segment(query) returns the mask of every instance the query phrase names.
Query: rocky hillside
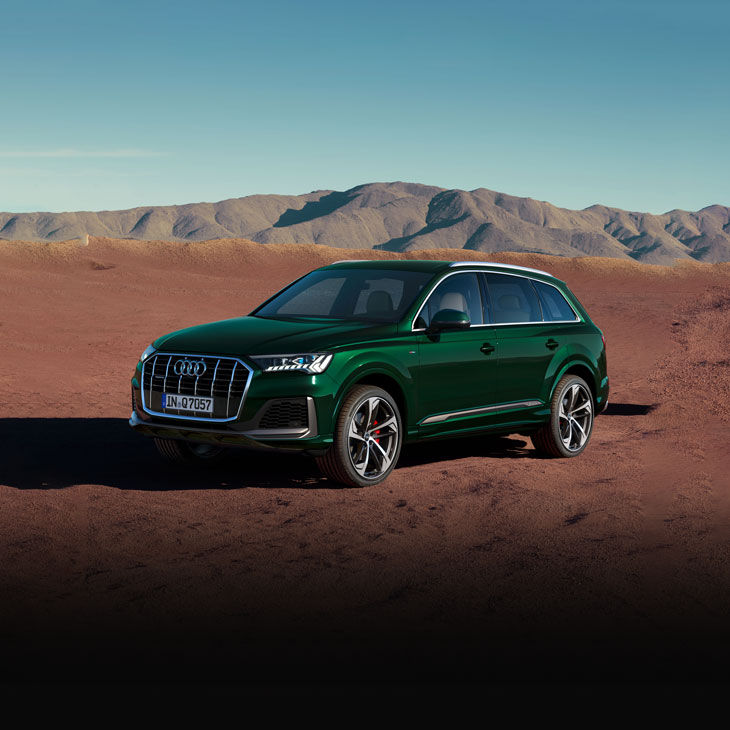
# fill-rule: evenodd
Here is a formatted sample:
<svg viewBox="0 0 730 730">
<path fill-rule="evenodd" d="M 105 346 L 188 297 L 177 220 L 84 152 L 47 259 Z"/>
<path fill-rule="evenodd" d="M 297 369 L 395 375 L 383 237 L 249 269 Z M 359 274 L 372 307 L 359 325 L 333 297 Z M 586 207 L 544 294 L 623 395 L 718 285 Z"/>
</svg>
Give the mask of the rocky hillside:
<svg viewBox="0 0 730 730">
<path fill-rule="evenodd" d="M 60 213 L 0 213 L 0 240 L 66 240 L 87 235 L 146 240 L 198 241 L 219 238 L 246 238 L 262 243 L 313 243 L 352 249 L 372 248 L 399 252 L 435 248 L 469 249 L 482 252 L 517 251 L 569 256 L 602 256 L 633 259 L 649 263 L 668 264 L 677 259 L 693 259 L 706 262 L 730 261 L 730 209 L 716 204 L 695 212 L 676 210 L 660 215 L 633 212 L 597 205 L 578 211 L 559 208 L 549 203 L 507 195 L 482 188 L 473 191 L 451 190 L 418 184 L 397 182 L 364 184 L 346 191 L 318 191 L 299 196 L 257 195 L 211 203 L 137 208 L 119 211 Z"/>
</svg>

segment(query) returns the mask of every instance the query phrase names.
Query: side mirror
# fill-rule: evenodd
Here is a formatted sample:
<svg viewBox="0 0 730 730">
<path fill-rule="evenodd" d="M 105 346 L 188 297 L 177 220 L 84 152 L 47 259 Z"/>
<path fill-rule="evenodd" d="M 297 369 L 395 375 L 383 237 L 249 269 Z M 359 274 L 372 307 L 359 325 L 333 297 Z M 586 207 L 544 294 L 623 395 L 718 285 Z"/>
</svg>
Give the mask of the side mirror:
<svg viewBox="0 0 730 730">
<path fill-rule="evenodd" d="M 463 330 L 468 329 L 471 325 L 468 314 L 462 311 L 450 309 L 444 309 L 437 312 L 431 321 L 428 332 L 438 332 L 450 330 Z"/>
</svg>

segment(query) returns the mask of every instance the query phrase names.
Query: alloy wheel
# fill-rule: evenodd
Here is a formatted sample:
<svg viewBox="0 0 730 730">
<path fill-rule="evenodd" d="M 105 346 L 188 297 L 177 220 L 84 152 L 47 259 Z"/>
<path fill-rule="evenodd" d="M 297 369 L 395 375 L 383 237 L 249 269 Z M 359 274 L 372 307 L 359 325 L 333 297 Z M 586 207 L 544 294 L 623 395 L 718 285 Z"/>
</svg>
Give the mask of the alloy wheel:
<svg viewBox="0 0 730 730">
<path fill-rule="evenodd" d="M 397 453 L 399 434 L 398 419 L 391 405 L 384 398 L 368 397 L 361 402 L 354 411 L 350 421 L 348 432 L 348 449 L 351 463 L 356 472 L 364 479 L 377 479 L 388 470 Z"/>
<path fill-rule="evenodd" d="M 588 439 L 591 430 L 593 418 L 593 405 L 591 395 L 585 387 L 579 383 L 572 383 L 565 389 L 560 400 L 559 419 L 560 437 L 565 448 L 572 452 L 581 450 Z"/>
</svg>

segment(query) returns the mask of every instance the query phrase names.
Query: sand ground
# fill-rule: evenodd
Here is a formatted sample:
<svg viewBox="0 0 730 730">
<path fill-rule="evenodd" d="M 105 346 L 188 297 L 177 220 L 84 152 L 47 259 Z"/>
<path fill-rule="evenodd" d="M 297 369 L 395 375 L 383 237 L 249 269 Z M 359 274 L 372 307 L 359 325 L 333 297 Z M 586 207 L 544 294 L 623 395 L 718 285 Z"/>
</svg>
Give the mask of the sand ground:
<svg viewBox="0 0 730 730">
<path fill-rule="evenodd" d="M 160 462 L 150 442 L 128 430 L 129 379 L 139 353 L 161 332 L 244 313 L 294 277 L 328 261 L 387 254 L 224 241 L 184 245 L 91 238 L 89 245 L 0 243 L 0 627 L 18 676 L 59 672 L 76 656 L 78 672 L 233 674 L 297 677 L 319 672 L 347 676 L 462 676 L 610 678 L 713 677 L 730 647 L 730 416 L 730 264 L 659 267 L 602 259 L 564 259 L 535 255 L 501 254 L 494 259 L 546 268 L 568 283 L 606 334 L 612 391 L 609 410 L 597 420 L 590 448 L 576 460 L 541 460 L 526 437 L 474 438 L 406 447 L 398 469 L 381 487 L 348 490 L 325 481 L 305 457 L 238 452 L 227 464 L 203 471 L 180 472 Z M 420 257 L 453 258 L 453 252 L 423 252 Z"/>
</svg>

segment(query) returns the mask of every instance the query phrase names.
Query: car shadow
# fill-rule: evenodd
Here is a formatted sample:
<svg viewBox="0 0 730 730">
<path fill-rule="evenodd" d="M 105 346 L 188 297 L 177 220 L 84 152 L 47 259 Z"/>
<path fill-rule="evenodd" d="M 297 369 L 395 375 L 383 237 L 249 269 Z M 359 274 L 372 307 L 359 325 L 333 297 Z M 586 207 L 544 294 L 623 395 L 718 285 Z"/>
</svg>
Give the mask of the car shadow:
<svg viewBox="0 0 730 730">
<path fill-rule="evenodd" d="M 648 414 L 657 408 L 657 404 L 651 404 L 615 403 L 609 402 L 605 410 L 602 415 L 607 415 L 612 416 L 616 415 L 621 416 L 629 416 L 646 415 Z"/>
<path fill-rule="evenodd" d="M 232 449 L 230 456 L 221 462 L 180 466 L 165 461 L 157 452 L 152 440 L 133 432 L 125 419 L 103 418 L 75 418 L 41 419 L 0 419 L 0 483 L 21 489 L 58 489 L 80 484 L 100 484 L 127 490 L 156 491 L 258 487 L 341 488 L 323 479 L 312 461 L 300 455 Z"/>
<path fill-rule="evenodd" d="M 421 442 L 408 445 L 403 448 L 398 465 L 400 467 L 415 466 L 475 457 L 506 458 L 522 458 L 541 459 L 546 457 L 533 449 L 528 437 L 500 436 L 479 435 L 477 436 L 463 437 Z"/>
<path fill-rule="evenodd" d="M 99 484 L 125 490 L 153 491 L 256 488 L 340 489 L 345 487 L 322 477 L 313 460 L 301 454 L 239 449 L 231 449 L 228 457 L 220 462 L 204 464 L 197 468 L 181 467 L 164 461 L 158 454 L 152 441 L 135 433 L 129 428 L 125 419 L 99 418 L 19 419 L 0 419 L 0 484 L 19 489 L 59 489 L 82 484 Z M 502 458 L 541 458 L 528 446 L 529 440 L 481 436 L 408 445 L 403 450 L 398 465 L 402 467 L 415 466 L 478 456 Z"/>
</svg>

